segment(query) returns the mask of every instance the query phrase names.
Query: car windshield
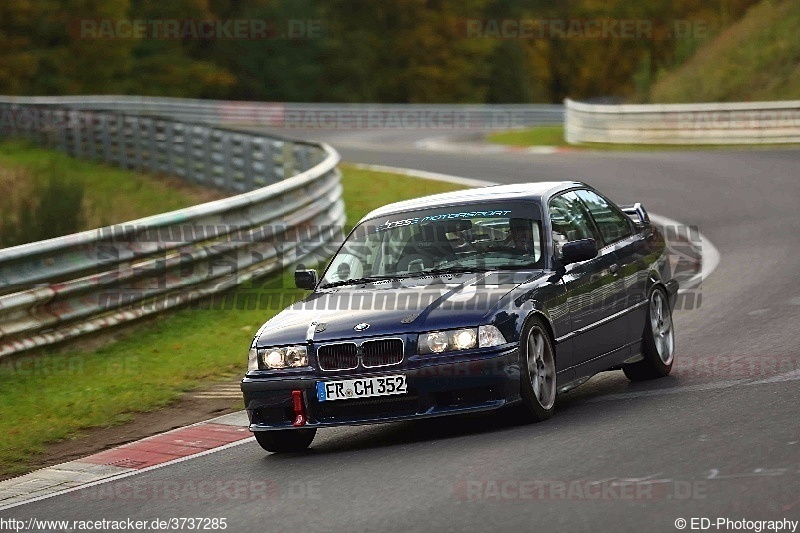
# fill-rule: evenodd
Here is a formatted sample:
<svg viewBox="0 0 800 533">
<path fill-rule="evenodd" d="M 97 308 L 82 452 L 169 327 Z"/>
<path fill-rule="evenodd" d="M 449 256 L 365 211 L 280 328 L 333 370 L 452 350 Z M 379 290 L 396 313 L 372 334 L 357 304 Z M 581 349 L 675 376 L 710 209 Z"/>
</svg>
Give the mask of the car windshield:
<svg viewBox="0 0 800 533">
<path fill-rule="evenodd" d="M 537 206 L 526 205 L 503 208 L 478 206 L 432 209 L 377 218 L 366 221 L 355 228 L 328 267 L 321 281 L 321 287 L 388 279 L 437 274 L 507 269 L 541 268 L 542 256 L 542 233 Z"/>
</svg>

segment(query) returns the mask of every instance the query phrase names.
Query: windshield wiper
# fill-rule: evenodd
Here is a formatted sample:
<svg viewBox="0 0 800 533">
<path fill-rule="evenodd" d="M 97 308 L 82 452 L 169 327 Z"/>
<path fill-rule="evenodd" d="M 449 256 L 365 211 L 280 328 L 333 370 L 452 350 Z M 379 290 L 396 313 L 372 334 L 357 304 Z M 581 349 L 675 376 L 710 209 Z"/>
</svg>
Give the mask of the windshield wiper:
<svg viewBox="0 0 800 533">
<path fill-rule="evenodd" d="M 477 267 L 454 266 L 450 267 L 435 268 L 407 274 L 410 277 L 415 277 L 438 274 L 450 274 L 467 273 L 486 272 L 492 270 L 487 268 Z"/>
<path fill-rule="evenodd" d="M 356 278 L 333 282 L 320 286 L 320 288 L 330 288 L 347 285 L 353 285 L 371 283 L 379 281 L 419 277 L 430 275 L 443 274 L 452 274 L 467 273 L 486 272 L 497 269 L 493 269 L 477 267 L 453 266 L 448 267 L 429 269 L 416 272 L 411 272 L 401 275 L 394 275 L 376 276 Z"/>
<path fill-rule="evenodd" d="M 515 264 L 500 265 L 492 270 L 522 270 L 541 269 L 541 266 L 536 266 L 537 263 L 530 264 L 519 264 L 513 265 Z"/>
<path fill-rule="evenodd" d="M 399 279 L 405 276 L 386 275 L 388 276 L 376 276 L 356 278 L 337 281 L 320 286 L 320 288 L 330 288 L 339 286 L 372 283 L 378 281 Z"/>
</svg>

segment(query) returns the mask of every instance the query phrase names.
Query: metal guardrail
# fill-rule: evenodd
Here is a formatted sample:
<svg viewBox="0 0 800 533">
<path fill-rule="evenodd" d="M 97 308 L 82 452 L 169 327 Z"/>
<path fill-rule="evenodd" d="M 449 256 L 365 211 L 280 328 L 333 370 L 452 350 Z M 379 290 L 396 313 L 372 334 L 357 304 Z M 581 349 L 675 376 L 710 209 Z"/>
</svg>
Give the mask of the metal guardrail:
<svg viewBox="0 0 800 533">
<path fill-rule="evenodd" d="M 7 102 L 28 105 L 56 105 L 72 109 L 99 109 L 122 112 L 131 115 L 153 115 L 167 117 L 177 120 L 233 127 L 240 126 L 270 128 L 305 129 L 407 129 L 411 128 L 432 129 L 500 129 L 561 124 L 564 118 L 564 106 L 555 104 L 373 104 L 305 103 L 271 103 L 129 96 L 100 96 L 30 97 L 6 98 Z"/>
<path fill-rule="evenodd" d="M 0 134 L 22 134 L 41 144 L 59 147 L 73 155 L 104 160 L 124 167 L 168 173 L 241 194 L 208 203 L 95 230 L 0 250 L 0 357 L 67 339 L 199 300 L 307 258 L 330 255 L 329 244 L 339 242 L 345 217 L 337 154 L 330 146 L 226 130 L 155 117 L 131 116 L 105 112 L 57 108 L 47 104 L 27 105 L 0 101 L 0 117 L 15 118 L 10 122 L 0 120 Z"/>
<path fill-rule="evenodd" d="M 315 144 L 213 127 L 209 125 L 153 116 L 140 116 L 101 111 L 74 110 L 40 105 L 20 105 L 0 102 L 0 134 L 23 136 L 40 145 L 61 149 L 73 156 L 101 160 L 124 168 L 175 175 L 197 183 L 224 189 L 231 192 L 241 192 L 275 183 L 300 171 L 306 170 L 320 162 L 322 150 Z"/>
<path fill-rule="evenodd" d="M 577 102 L 567 99 L 565 103 L 565 138 L 570 143 L 598 142 L 607 143 L 659 144 L 733 144 L 800 143 L 800 101 L 694 104 L 622 105 L 599 105 Z"/>
</svg>

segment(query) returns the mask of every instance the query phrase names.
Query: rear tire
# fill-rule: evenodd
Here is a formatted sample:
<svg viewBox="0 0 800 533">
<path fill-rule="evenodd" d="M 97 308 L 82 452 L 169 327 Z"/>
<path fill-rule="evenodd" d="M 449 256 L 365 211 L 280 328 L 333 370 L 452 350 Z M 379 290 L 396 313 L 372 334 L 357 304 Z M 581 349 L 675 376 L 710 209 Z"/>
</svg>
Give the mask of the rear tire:
<svg viewBox="0 0 800 533">
<path fill-rule="evenodd" d="M 316 428 L 310 429 L 285 430 L 265 431 L 259 431 L 254 433 L 255 438 L 261 447 L 268 452 L 281 453 L 299 452 L 305 450 L 310 445 L 314 438 L 316 433 Z"/>
<path fill-rule="evenodd" d="M 533 422 L 539 422 L 550 418 L 553 413 L 556 395 L 556 374 L 555 359 L 552 341 L 541 319 L 535 318 L 523 330 L 520 342 L 520 391 L 522 399 L 522 407 L 526 417 Z"/>
<path fill-rule="evenodd" d="M 670 374 L 674 359 L 674 328 L 668 298 L 662 287 L 656 287 L 650 296 L 645 326 L 642 339 L 642 350 L 643 360 L 623 367 L 624 374 L 632 381 L 638 381 L 659 378 Z"/>
</svg>

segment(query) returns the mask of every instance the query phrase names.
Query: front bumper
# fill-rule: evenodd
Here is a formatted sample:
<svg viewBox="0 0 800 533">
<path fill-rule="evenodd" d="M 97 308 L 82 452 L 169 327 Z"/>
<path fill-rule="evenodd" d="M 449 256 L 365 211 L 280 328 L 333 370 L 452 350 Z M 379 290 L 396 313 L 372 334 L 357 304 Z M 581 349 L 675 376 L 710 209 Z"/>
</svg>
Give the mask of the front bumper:
<svg viewBox="0 0 800 533">
<path fill-rule="evenodd" d="M 430 417 L 500 408 L 519 399 L 519 367 L 518 346 L 505 345 L 494 351 L 452 361 L 432 361 L 428 364 L 418 362 L 412 369 L 405 366 L 385 367 L 377 371 L 354 371 L 323 376 L 316 373 L 283 377 L 246 376 L 242 381 L 241 386 L 251 431 L 292 429 L 295 418 L 292 391 L 301 390 L 307 420 L 303 428 L 369 424 Z M 316 396 L 316 382 L 397 374 L 406 375 L 408 392 L 402 395 L 319 402 Z"/>
</svg>

